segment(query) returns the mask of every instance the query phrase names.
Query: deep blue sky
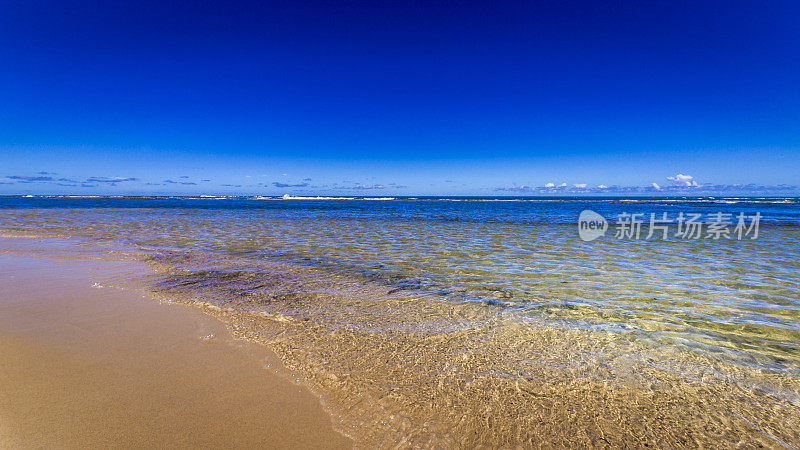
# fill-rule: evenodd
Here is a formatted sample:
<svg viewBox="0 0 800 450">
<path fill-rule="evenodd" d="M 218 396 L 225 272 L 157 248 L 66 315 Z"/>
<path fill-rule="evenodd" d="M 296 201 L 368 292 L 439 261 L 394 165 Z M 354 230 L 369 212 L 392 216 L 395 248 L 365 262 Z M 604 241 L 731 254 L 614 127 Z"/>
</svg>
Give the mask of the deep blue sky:
<svg viewBox="0 0 800 450">
<path fill-rule="evenodd" d="M 800 3 L 792 1 L 471 2 L 234 2 L 140 2 L 0 1 L 0 183 L 0 194 L 55 193 L 216 193 L 383 195 L 458 194 L 513 194 L 597 190 L 597 186 L 660 186 L 663 192 L 697 182 L 705 190 L 739 183 L 800 185 Z"/>
</svg>

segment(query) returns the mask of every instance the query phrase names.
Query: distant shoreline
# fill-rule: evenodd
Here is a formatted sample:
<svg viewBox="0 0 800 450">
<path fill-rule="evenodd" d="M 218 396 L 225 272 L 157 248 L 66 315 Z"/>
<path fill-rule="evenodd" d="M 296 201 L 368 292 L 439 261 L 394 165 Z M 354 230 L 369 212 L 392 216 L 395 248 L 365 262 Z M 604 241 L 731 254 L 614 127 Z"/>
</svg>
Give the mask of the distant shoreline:
<svg viewBox="0 0 800 450">
<path fill-rule="evenodd" d="M 686 196 L 679 195 L 667 196 L 637 195 L 633 194 L 617 195 L 524 196 L 370 196 L 349 196 L 299 195 L 295 196 L 285 195 L 134 195 L 71 195 L 49 194 L 31 194 L 27 195 L 0 195 L 0 199 L 6 198 L 21 199 L 143 199 L 170 200 L 268 200 L 283 201 L 306 200 L 339 200 L 343 201 L 360 200 L 434 201 L 438 200 L 451 201 L 455 200 L 468 201 L 556 201 L 622 201 L 626 200 L 647 201 L 703 201 L 710 202 L 726 200 L 756 201 L 792 200 L 800 202 L 800 196 L 794 195 L 708 195 Z"/>
</svg>

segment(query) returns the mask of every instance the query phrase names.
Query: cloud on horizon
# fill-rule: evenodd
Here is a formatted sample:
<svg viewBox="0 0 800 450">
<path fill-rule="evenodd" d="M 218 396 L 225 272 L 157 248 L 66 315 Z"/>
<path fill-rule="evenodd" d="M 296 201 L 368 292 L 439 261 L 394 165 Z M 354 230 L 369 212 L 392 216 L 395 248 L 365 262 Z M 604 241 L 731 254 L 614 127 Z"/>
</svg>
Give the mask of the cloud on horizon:
<svg viewBox="0 0 800 450">
<path fill-rule="evenodd" d="M 296 184 L 291 184 L 279 182 L 274 182 L 271 184 L 275 187 L 280 188 L 290 188 L 305 187 L 309 187 L 309 183 L 305 182 Z"/>
<path fill-rule="evenodd" d="M 669 176 L 665 178 L 679 185 L 687 186 L 699 186 L 697 182 L 693 179 L 694 177 L 690 175 L 685 175 L 680 173 L 674 176 Z"/>
<path fill-rule="evenodd" d="M 577 183 L 550 181 L 542 185 L 521 185 L 489 187 L 499 195 L 626 195 L 652 195 L 656 196 L 683 195 L 799 195 L 800 190 L 799 186 L 784 184 L 776 185 L 746 184 L 709 184 L 699 183 L 695 177 L 684 172 L 664 177 L 668 182 L 660 184 L 654 181 L 647 185 L 616 185 Z M 53 188 L 94 188 L 115 187 L 122 183 L 126 183 L 126 190 L 147 192 L 149 187 L 166 186 L 175 194 L 195 192 L 198 188 L 192 189 L 188 186 L 198 186 L 202 183 L 189 181 L 191 177 L 184 175 L 161 181 L 155 180 L 149 181 L 134 177 L 97 176 L 85 178 L 52 177 L 56 172 L 39 171 L 32 175 L 0 175 L 0 184 L 9 185 L 21 183 L 17 189 L 42 190 L 49 186 Z M 408 186 L 394 182 L 384 183 L 347 180 L 337 183 L 311 184 L 311 178 L 307 177 L 299 181 L 282 182 L 278 181 L 244 185 L 240 184 L 212 184 L 210 179 L 202 179 L 203 189 L 224 188 L 253 188 L 270 195 L 275 193 L 274 189 L 296 189 L 300 192 L 316 195 L 323 195 L 338 191 L 372 191 L 408 189 Z M 14 189 L 6 187 L 6 192 Z"/>
<path fill-rule="evenodd" d="M 379 184 L 372 184 L 366 185 L 359 183 L 357 183 L 351 186 L 334 186 L 333 189 L 350 190 L 377 190 L 386 189 L 386 186 Z"/>
<path fill-rule="evenodd" d="M 599 184 L 595 187 L 590 187 L 585 183 L 575 183 L 569 188 L 565 182 L 557 185 L 553 182 L 549 182 L 540 187 L 536 186 L 516 185 L 509 187 L 495 187 L 494 191 L 536 194 L 643 194 L 651 193 L 656 194 L 692 195 L 709 194 L 741 193 L 754 195 L 761 194 L 790 193 L 800 191 L 798 186 L 784 184 L 771 186 L 767 185 L 747 184 L 699 184 L 693 176 L 680 173 L 665 178 L 673 183 L 663 186 L 653 181 L 649 186 L 628 186 Z"/>
<path fill-rule="evenodd" d="M 138 179 L 133 177 L 90 177 L 85 180 L 85 183 L 116 183 L 125 182 L 138 181 Z"/>
<path fill-rule="evenodd" d="M 50 182 L 55 180 L 49 176 L 29 176 L 13 175 L 11 176 L 7 176 L 4 178 L 15 180 L 18 182 Z"/>
</svg>

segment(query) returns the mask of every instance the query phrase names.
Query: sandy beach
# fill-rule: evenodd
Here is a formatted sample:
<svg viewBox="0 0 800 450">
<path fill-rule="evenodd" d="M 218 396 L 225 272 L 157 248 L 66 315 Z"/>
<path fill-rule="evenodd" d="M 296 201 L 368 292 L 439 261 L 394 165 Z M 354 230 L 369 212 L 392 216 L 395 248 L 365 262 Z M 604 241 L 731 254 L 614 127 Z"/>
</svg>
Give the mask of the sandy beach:
<svg viewBox="0 0 800 450">
<path fill-rule="evenodd" d="M 131 261 L 110 261 L 68 257 L 55 258 L 8 253 L 0 254 L 0 431 L 0 448 L 156 447 L 240 447 L 349 448 L 353 443 L 333 429 L 329 416 L 313 393 L 289 380 L 291 376 L 265 347 L 233 340 L 221 323 L 193 308 L 160 303 L 136 291 L 103 286 L 109 275 L 149 270 L 144 265 Z M 11 240 L 3 239 L 6 252 Z"/>
</svg>

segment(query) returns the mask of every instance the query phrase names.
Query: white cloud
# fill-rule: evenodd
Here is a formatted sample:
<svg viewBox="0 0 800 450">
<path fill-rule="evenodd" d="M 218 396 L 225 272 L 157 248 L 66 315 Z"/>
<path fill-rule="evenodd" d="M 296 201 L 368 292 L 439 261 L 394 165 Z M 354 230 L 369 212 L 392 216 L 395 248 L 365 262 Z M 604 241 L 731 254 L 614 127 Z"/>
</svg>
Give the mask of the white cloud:
<svg viewBox="0 0 800 450">
<path fill-rule="evenodd" d="M 678 174 L 676 176 L 672 177 L 667 177 L 667 179 L 674 181 L 680 182 L 684 182 L 689 181 L 693 179 L 693 176 L 690 175 Z"/>
<path fill-rule="evenodd" d="M 585 183 L 581 183 L 579 184 L 574 184 L 574 187 L 582 189 L 587 187 L 587 184 Z"/>
<path fill-rule="evenodd" d="M 651 186 L 657 190 L 661 190 L 661 188 L 657 183 L 653 182 Z"/>
<path fill-rule="evenodd" d="M 694 177 L 690 175 L 679 174 L 671 177 L 666 177 L 667 179 L 676 183 L 681 184 L 685 186 L 697 186 L 696 181 L 692 181 Z"/>
<path fill-rule="evenodd" d="M 563 183 L 562 183 L 558 186 L 561 187 L 566 187 L 567 185 L 567 183 L 565 182 Z"/>
<path fill-rule="evenodd" d="M 609 188 L 605 185 L 601 184 L 597 186 L 599 187 L 598 188 L 602 189 L 606 189 Z"/>
<path fill-rule="evenodd" d="M 555 184 L 551 182 L 549 182 L 544 185 L 545 188 L 554 188 L 555 186 Z"/>
</svg>

